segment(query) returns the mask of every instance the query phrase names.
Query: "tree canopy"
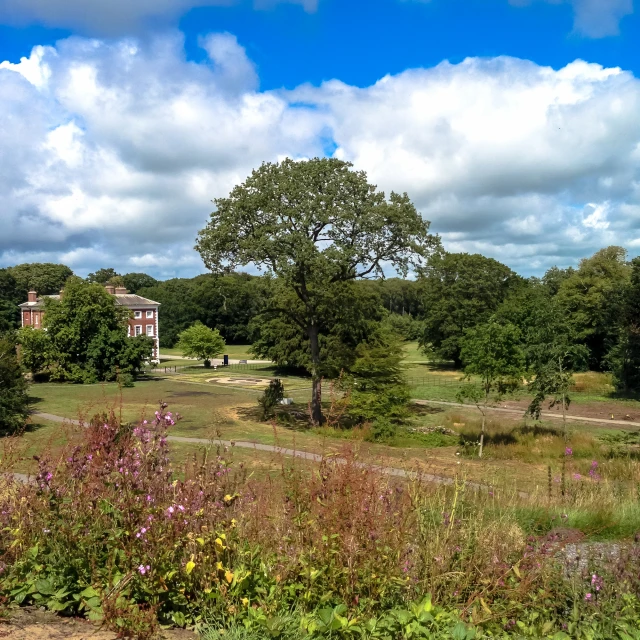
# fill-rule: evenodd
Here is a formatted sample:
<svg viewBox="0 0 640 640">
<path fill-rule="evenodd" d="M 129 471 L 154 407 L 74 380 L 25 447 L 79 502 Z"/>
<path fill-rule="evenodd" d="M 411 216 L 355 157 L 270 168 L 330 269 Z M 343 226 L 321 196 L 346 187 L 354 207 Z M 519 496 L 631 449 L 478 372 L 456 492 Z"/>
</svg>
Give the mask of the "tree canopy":
<svg viewBox="0 0 640 640">
<path fill-rule="evenodd" d="M 421 271 L 420 282 L 422 289 L 422 304 L 424 311 L 424 331 L 419 344 L 425 349 L 432 351 L 440 358 L 454 361 L 458 366 L 461 362 L 461 342 L 467 330 L 487 321 L 511 291 L 522 284 L 522 278 L 505 265 L 491 258 L 476 254 L 436 252 L 429 260 L 426 268 Z"/>
<path fill-rule="evenodd" d="M 313 380 L 312 403 L 312 421 L 322 423 L 320 328 L 323 322 L 322 313 L 331 303 L 335 288 L 360 278 L 382 276 L 384 264 L 393 265 L 402 275 L 419 266 L 437 244 L 437 238 L 428 234 L 429 224 L 418 213 L 406 194 L 391 193 L 388 197 L 368 182 L 365 173 L 352 170 L 352 164 L 333 158 L 316 158 L 308 161 L 285 160 L 280 163 L 265 163 L 231 191 L 228 197 L 214 200 L 216 207 L 207 226 L 199 234 L 196 246 L 206 266 L 215 273 L 224 273 L 244 265 L 253 264 L 276 277 L 279 282 L 269 306 L 272 314 L 286 317 L 306 333 L 310 349 L 310 370 Z M 293 294 L 298 304 L 291 305 Z"/>
<path fill-rule="evenodd" d="M 90 283 L 96 283 L 104 285 L 111 282 L 114 278 L 120 278 L 121 276 L 112 268 L 101 268 L 92 273 L 88 273 L 86 280 Z"/>
<path fill-rule="evenodd" d="M 34 290 L 40 295 L 46 295 L 57 294 L 64 287 L 66 280 L 74 274 L 68 266 L 62 264 L 48 263 L 25 263 L 7 268 L 15 279 L 23 302 L 27 301 L 27 291 Z"/>
<path fill-rule="evenodd" d="M 28 415 L 28 405 L 27 386 L 16 353 L 16 342 L 11 333 L 0 335 L 0 434 L 4 435 L 14 433 L 24 426 Z"/>
<path fill-rule="evenodd" d="M 595 370 L 606 369 L 606 355 L 617 343 L 624 303 L 624 294 L 630 279 L 631 268 L 626 261 L 626 250 L 620 247 L 612 246 L 599 251 L 591 257 L 581 260 L 579 268 L 561 282 L 557 296 L 572 327 L 577 340 L 584 344 L 590 350 L 589 366 Z"/>
<path fill-rule="evenodd" d="M 0 270 L 0 334 L 15 328 L 19 325 L 20 317 L 18 305 L 27 299 L 22 297 L 20 288 L 10 270 L 5 268 Z"/>
</svg>

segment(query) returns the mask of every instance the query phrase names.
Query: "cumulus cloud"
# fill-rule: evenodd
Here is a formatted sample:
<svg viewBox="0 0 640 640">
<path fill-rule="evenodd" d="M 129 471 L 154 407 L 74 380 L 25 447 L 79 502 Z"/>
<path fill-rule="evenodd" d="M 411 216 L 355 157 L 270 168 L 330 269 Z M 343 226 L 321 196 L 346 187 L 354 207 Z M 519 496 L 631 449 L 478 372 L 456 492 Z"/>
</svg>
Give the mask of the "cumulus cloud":
<svg viewBox="0 0 640 640">
<path fill-rule="evenodd" d="M 618 243 L 633 249 L 640 245 L 640 82 L 629 73 L 577 61 L 558 71 L 513 58 L 475 59 L 387 76 L 368 88 L 358 88 L 334 80 L 317 87 L 304 85 L 290 92 L 259 91 L 256 70 L 233 35 L 215 33 L 201 40 L 208 59 L 200 63 L 185 61 L 181 37 L 159 37 L 145 44 L 130 39 L 113 42 L 72 38 L 52 48 L 36 47 L 29 58 L 0 64 L 0 140 L 0 264 L 49 259 L 65 261 L 82 274 L 104 265 L 123 270 L 146 270 L 160 276 L 198 273 L 203 267 L 192 246 L 212 207 L 210 199 L 224 195 L 264 160 L 322 155 L 328 148 L 368 172 L 370 179 L 386 190 L 407 191 L 451 251 L 480 251 L 504 261 L 524 273 L 537 272 L 555 263 L 567 265 L 607 244 Z"/>
<path fill-rule="evenodd" d="M 619 23 L 622 18 L 633 13 L 633 0 L 545 0 L 546 2 L 555 4 L 568 3 L 572 5 L 574 12 L 574 32 L 588 37 L 599 38 L 619 34 Z M 536 0 L 508 0 L 512 4 L 518 6 L 527 5 Z"/>
<path fill-rule="evenodd" d="M 194 7 L 232 5 L 242 0 L 41 0 L 0 0 L 0 22 L 14 24 L 27 24 L 36 23 L 48 26 L 77 29 L 93 34 L 116 36 L 137 31 L 141 26 L 149 23 L 167 25 Z M 318 0 L 255 0 L 255 8 L 266 8 L 278 2 L 284 2 L 301 5 L 306 11 L 315 11 Z"/>
</svg>

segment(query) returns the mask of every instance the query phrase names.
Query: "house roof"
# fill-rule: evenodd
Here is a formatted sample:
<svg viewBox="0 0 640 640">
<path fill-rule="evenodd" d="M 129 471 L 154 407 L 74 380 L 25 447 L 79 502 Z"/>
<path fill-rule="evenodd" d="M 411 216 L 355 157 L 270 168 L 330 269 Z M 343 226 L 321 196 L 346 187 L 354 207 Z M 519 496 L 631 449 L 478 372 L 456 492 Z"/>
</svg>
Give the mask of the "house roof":
<svg viewBox="0 0 640 640">
<path fill-rule="evenodd" d="M 114 294 L 116 304 L 120 306 L 124 306 L 128 308 L 142 308 L 159 306 L 160 303 L 135 294 L 128 294 Z M 60 299 L 60 295 L 47 295 L 38 297 L 36 302 L 26 302 L 19 305 L 20 308 L 24 309 L 39 310 L 44 309 L 44 298 Z"/>
<path fill-rule="evenodd" d="M 160 303 L 143 297 L 136 294 L 115 294 L 116 304 L 132 308 L 142 306 L 159 306 Z"/>
</svg>

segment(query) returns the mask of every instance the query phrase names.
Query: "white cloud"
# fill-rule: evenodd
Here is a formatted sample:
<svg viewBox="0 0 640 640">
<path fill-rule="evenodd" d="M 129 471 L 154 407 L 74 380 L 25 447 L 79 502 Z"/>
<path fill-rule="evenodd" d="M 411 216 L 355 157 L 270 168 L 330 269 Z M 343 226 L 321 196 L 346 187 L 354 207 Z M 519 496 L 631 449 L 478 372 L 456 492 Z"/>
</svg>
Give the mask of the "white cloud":
<svg viewBox="0 0 640 640">
<path fill-rule="evenodd" d="M 568 3 L 572 5 L 574 12 L 574 31 L 581 35 L 594 38 L 600 38 L 619 34 L 619 23 L 622 18 L 633 13 L 633 0 L 544 0 L 549 3 L 556 4 Z M 512 4 L 518 6 L 527 5 L 536 0 L 508 0 Z"/>
<path fill-rule="evenodd" d="M 524 272 L 539 271 L 555 263 L 569 264 L 609 243 L 640 246 L 640 82 L 629 73 L 577 61 L 558 71 L 513 58 L 475 59 L 385 77 L 371 87 L 359 88 L 334 80 L 317 87 L 303 86 L 289 92 L 259 92 L 255 68 L 233 36 L 217 33 L 201 41 L 209 57 L 200 64 L 185 61 L 181 37 L 159 37 L 145 44 L 130 39 L 111 42 L 74 38 L 59 43 L 56 48 L 35 48 L 30 58 L 0 65 L 0 138 L 0 264 L 45 258 L 66 261 L 81 274 L 108 265 L 124 271 L 147 269 L 160 276 L 200 272 L 200 259 L 192 249 L 197 230 L 205 224 L 214 197 L 223 196 L 264 160 L 322 155 L 328 140 L 337 145 L 336 156 L 351 160 L 384 190 L 406 191 L 451 250 L 483 251 Z"/>
<path fill-rule="evenodd" d="M 21 24 L 39 23 L 51 27 L 79 29 L 86 33 L 113 36 L 117 36 L 138 31 L 143 26 L 151 24 L 164 26 L 169 25 L 189 10 L 196 7 L 233 5 L 243 0 L 0 0 L 0 23 Z M 254 0 L 255 8 L 267 8 L 279 2 L 301 5 L 307 11 L 312 12 L 316 10 L 318 0 Z"/>
</svg>

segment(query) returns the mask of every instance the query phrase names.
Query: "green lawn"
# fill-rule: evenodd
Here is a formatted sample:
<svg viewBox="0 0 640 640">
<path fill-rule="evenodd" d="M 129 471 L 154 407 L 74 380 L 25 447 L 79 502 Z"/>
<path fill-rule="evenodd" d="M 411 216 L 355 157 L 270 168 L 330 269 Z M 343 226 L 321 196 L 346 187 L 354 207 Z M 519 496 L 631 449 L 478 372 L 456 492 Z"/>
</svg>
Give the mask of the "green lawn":
<svg viewBox="0 0 640 640">
<path fill-rule="evenodd" d="M 254 355 L 249 352 L 250 345 L 225 345 L 224 354 L 228 355 L 230 359 L 257 359 Z M 175 356 L 182 356 L 183 354 L 182 350 L 176 347 L 172 348 L 160 348 L 160 358 L 163 359 L 166 357 Z"/>
</svg>

